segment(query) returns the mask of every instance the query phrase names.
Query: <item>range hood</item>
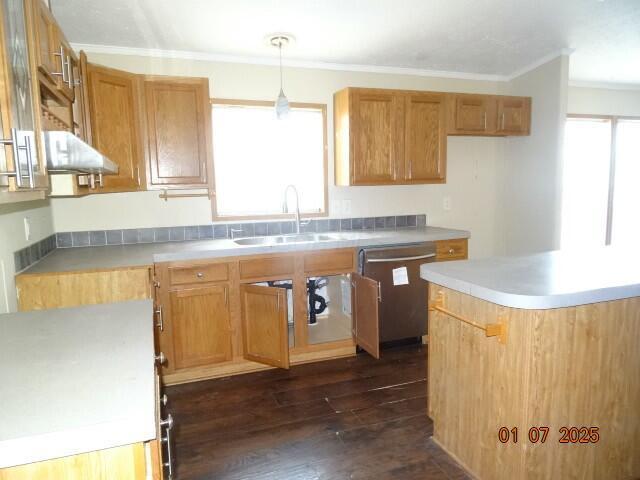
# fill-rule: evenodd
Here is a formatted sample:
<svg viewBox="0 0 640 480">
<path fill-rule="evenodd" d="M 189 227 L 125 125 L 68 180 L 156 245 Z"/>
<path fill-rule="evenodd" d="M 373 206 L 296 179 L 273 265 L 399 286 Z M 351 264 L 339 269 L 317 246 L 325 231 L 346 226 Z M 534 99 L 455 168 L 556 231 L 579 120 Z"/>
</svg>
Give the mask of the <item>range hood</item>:
<svg viewBox="0 0 640 480">
<path fill-rule="evenodd" d="M 106 175 L 118 173 L 118 166 L 102 154 L 76 136 L 69 132 L 65 131 L 44 131 L 44 140 L 48 172 L 52 174 L 63 173 L 99 174 Z"/>
</svg>

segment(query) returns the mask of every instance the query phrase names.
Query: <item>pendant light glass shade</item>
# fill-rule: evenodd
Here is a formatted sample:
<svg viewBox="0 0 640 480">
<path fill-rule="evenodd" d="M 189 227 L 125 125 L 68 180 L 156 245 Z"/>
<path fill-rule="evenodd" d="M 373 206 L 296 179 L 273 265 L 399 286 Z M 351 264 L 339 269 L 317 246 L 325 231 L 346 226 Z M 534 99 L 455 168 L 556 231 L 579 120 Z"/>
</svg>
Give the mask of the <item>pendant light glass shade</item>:
<svg viewBox="0 0 640 480">
<path fill-rule="evenodd" d="M 283 119 L 287 117 L 289 113 L 290 109 L 289 102 L 282 89 L 282 87 L 276 100 L 275 105 L 276 115 L 278 119 Z"/>
</svg>

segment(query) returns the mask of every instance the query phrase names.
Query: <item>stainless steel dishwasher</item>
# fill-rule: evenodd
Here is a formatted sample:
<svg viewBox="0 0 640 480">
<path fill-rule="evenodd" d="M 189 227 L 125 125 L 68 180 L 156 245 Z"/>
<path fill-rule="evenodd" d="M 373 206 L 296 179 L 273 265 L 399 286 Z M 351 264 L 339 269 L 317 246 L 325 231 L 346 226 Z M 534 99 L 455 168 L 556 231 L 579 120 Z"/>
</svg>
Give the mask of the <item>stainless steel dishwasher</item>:
<svg viewBox="0 0 640 480">
<path fill-rule="evenodd" d="M 426 242 L 419 244 L 374 248 L 366 248 L 360 251 L 359 260 L 361 274 L 379 283 L 379 337 L 381 343 L 410 338 L 416 338 L 425 335 L 427 330 L 427 283 L 420 278 L 420 265 L 426 263 L 435 261 L 436 247 L 434 242 Z"/>
</svg>

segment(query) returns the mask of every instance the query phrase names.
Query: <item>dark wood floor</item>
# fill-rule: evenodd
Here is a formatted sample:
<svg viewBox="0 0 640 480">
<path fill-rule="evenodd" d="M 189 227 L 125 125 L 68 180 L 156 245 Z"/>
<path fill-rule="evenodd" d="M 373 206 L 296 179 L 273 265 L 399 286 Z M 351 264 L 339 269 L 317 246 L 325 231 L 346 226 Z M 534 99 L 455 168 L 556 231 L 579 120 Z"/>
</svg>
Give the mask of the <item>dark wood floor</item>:
<svg viewBox="0 0 640 480">
<path fill-rule="evenodd" d="M 289 371 L 273 370 L 167 388 L 175 423 L 175 447 L 177 462 L 176 479 L 272 480 L 413 479 L 427 480 L 466 479 L 464 472 L 430 440 L 433 423 L 426 417 L 426 350 L 421 347 L 413 346 L 384 351 L 382 360 L 376 361 L 364 353 L 355 357 L 292 367 Z"/>
</svg>

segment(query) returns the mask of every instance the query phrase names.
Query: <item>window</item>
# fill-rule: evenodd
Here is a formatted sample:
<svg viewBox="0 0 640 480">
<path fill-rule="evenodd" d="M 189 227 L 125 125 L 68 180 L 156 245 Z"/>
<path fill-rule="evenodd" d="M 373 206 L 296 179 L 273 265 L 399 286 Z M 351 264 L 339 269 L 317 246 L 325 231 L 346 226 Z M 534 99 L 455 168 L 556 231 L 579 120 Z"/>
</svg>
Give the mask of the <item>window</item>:
<svg viewBox="0 0 640 480">
<path fill-rule="evenodd" d="M 300 211 L 308 216 L 318 216 L 326 213 L 327 195 L 326 124 L 326 109 L 325 105 L 291 104 L 291 112 L 285 120 L 277 120 L 272 102 L 263 102 L 221 100 L 213 102 L 212 109 L 215 185 L 215 217 L 233 219 L 279 216 L 283 214 L 284 193 L 287 185 L 293 185 L 297 188 L 300 199 Z M 290 213 L 296 203 L 290 195 Z"/>
<path fill-rule="evenodd" d="M 562 229 L 561 242 L 562 248 L 610 245 L 620 245 L 640 238 L 640 224 L 637 220 L 637 212 L 640 205 L 640 190 L 636 187 L 640 181 L 640 119 L 620 117 L 588 116 L 570 116 L 567 120 L 565 134 L 563 185 Z"/>
</svg>

